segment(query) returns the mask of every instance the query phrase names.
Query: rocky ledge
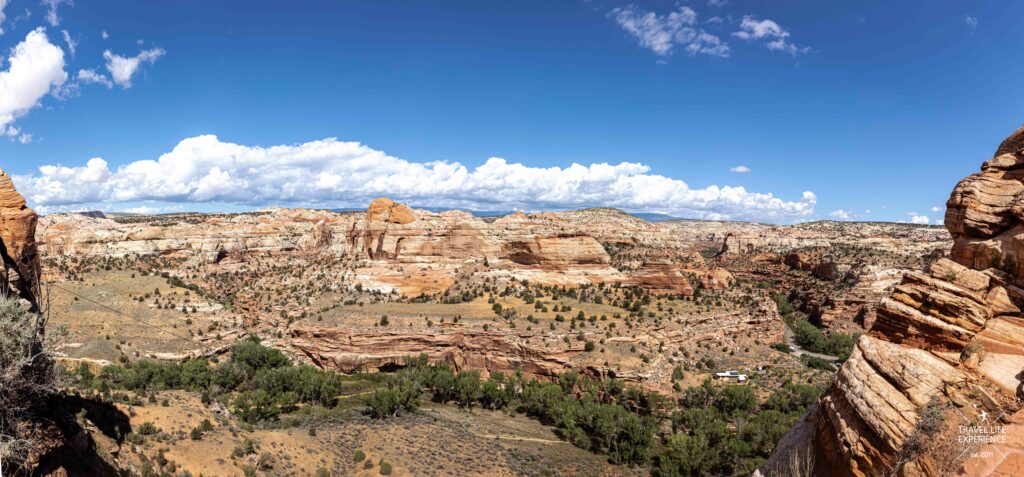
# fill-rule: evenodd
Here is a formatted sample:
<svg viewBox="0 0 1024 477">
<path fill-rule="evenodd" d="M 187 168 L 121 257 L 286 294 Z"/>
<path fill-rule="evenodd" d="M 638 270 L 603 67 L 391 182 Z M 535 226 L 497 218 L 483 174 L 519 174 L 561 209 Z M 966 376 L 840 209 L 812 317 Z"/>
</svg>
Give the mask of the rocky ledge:
<svg viewBox="0 0 1024 477">
<path fill-rule="evenodd" d="M 475 330 L 448 330 L 436 333 L 364 332 L 339 327 L 335 328 L 295 328 L 290 331 L 290 346 L 304 353 L 316 366 L 346 373 L 384 371 L 403 366 L 407 358 L 426 355 L 430 361 L 446 363 L 456 370 L 472 369 L 479 370 L 485 375 L 497 371 L 509 373 L 520 371 L 527 377 L 550 378 L 573 368 L 567 359 L 584 351 L 581 345 L 578 350 L 547 350 L 530 347 L 507 333 Z"/>
</svg>

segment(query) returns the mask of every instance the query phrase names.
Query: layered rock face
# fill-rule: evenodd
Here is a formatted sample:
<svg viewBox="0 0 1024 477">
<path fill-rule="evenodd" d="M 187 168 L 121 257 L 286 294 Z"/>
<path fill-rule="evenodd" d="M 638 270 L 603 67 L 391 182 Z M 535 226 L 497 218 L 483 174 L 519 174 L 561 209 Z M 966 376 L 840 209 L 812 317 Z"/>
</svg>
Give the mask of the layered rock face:
<svg viewBox="0 0 1024 477">
<path fill-rule="evenodd" d="M 581 265 L 596 265 L 605 267 L 611 262 L 608 254 L 596 239 L 575 228 L 569 230 L 554 217 L 533 217 L 519 213 L 500 218 L 490 223 L 464 212 L 450 211 L 437 214 L 415 212 L 406 205 L 396 204 L 389 199 L 379 198 L 371 203 L 363 220 L 352 222 L 347 234 L 348 250 L 354 256 L 411 263 L 446 261 L 461 263 L 467 260 L 505 260 L 511 264 L 545 268 L 556 268 Z"/>
<path fill-rule="evenodd" d="M 7 296 L 15 296 L 27 301 L 33 310 L 37 309 L 37 299 L 39 295 L 38 282 L 40 271 L 35 236 L 38 217 L 34 211 L 26 205 L 24 198 L 16 191 L 11 179 L 4 171 L 0 170 L 0 256 L 3 262 L 3 273 L 0 293 Z"/>
<path fill-rule="evenodd" d="M 984 163 L 981 171 L 966 178 L 957 185 L 947 203 L 945 223 L 953 236 L 954 244 L 951 254 L 954 260 L 975 269 L 996 269 L 1004 271 L 1015 277 L 1024 277 L 1024 223 L 1024 162 L 1022 148 L 1024 141 L 1024 126 L 1000 144 L 994 158 Z"/>
<path fill-rule="evenodd" d="M 985 162 L 981 171 L 962 180 L 950 195 L 945 223 L 954 240 L 951 259 L 939 259 L 927 273 L 908 272 L 891 294 L 878 305 L 876 321 L 867 334 L 860 338 L 852 355 L 841 367 L 833 384 L 809 419 L 815 426 L 802 426 L 792 432 L 801 433 L 816 457 L 814 474 L 862 476 L 889 475 L 939 476 L 985 468 L 987 475 L 999 475 L 1000 462 L 984 466 L 956 459 L 970 454 L 970 445 L 956 440 L 957 425 L 985 424 L 987 416 L 1004 416 L 1005 421 L 989 422 L 992 426 L 1021 421 L 1012 416 L 1019 411 L 1024 375 L 1024 320 L 1020 311 L 1024 303 L 1024 257 L 1019 256 L 1024 239 L 1024 127 L 1001 144 L 992 160 Z M 783 475 L 780 464 L 792 457 L 794 445 L 775 454 L 760 472 L 771 475 Z M 940 412 L 945 426 L 935 429 L 934 412 Z M 792 434 L 786 441 L 798 440 Z"/>
<path fill-rule="evenodd" d="M 346 373 L 359 372 L 375 372 L 403 366 L 407 358 L 426 354 L 430 362 L 442 362 L 451 365 L 455 370 L 472 369 L 480 370 L 484 373 L 499 371 L 510 373 L 520 371 L 527 377 L 551 378 L 572 368 L 568 358 L 583 351 L 583 349 L 558 351 L 537 349 L 523 344 L 512 336 L 504 333 L 469 330 L 448 330 L 434 334 L 391 332 L 360 332 L 344 328 L 292 328 L 290 345 L 303 353 L 317 366 Z"/>
<path fill-rule="evenodd" d="M 219 252 L 269 254 L 296 251 L 320 251 L 328 247 L 338 246 L 343 233 L 338 233 L 341 227 L 352 214 L 341 214 L 325 211 L 297 209 L 270 209 L 250 214 L 184 214 L 148 217 L 139 219 L 127 218 L 114 219 L 76 214 L 53 214 L 40 218 L 37 239 L 41 252 L 48 256 L 69 255 L 103 257 L 114 257 L 132 255 L 159 255 L 184 254 L 213 260 Z"/>
</svg>

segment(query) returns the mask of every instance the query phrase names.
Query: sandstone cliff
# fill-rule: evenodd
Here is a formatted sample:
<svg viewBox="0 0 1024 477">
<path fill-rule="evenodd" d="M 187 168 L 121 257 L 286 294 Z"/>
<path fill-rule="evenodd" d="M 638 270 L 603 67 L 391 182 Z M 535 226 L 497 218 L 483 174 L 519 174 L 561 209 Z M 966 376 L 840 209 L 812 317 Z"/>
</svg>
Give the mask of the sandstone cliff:
<svg viewBox="0 0 1024 477">
<path fill-rule="evenodd" d="M 964 431 L 958 426 L 982 424 L 1020 426 L 1019 402 L 1024 374 L 1024 324 L 1020 307 L 1024 305 L 1024 259 L 1021 255 L 1024 236 L 1024 128 L 1019 129 L 999 147 L 993 159 L 984 163 L 981 171 L 962 180 L 951 193 L 944 222 L 954 240 L 951 258 L 936 261 L 927 273 L 909 272 L 877 309 L 877 318 L 868 333 L 860 338 L 850 359 L 842 365 L 831 388 L 823 395 L 816 410 L 786 438 L 778 451 L 759 472 L 770 475 L 786 475 L 786 464 L 801 452 L 814 456 L 815 475 L 873 476 L 877 475 L 938 476 L 961 472 L 971 475 L 1013 475 L 1012 460 L 1002 458 L 1020 451 L 1023 442 L 1010 442 L 986 462 L 977 462 L 985 457 L 967 459 L 977 446 L 957 439 Z"/>
<path fill-rule="evenodd" d="M 39 264 L 35 238 L 37 218 L 36 213 L 26 205 L 24 198 L 16 191 L 11 179 L 4 171 L 0 170 L 0 256 L 3 262 L 3 272 L 0 293 L 6 296 L 15 296 L 27 301 L 33 310 L 38 308 L 37 298 L 39 294 Z"/>
<path fill-rule="evenodd" d="M 447 363 L 457 370 L 470 369 L 480 370 L 485 374 L 497 371 L 509 373 L 520 371 L 527 377 L 553 377 L 572 368 L 567 358 L 580 353 L 583 349 L 555 351 L 536 349 L 522 343 L 513 336 L 506 333 L 456 329 L 432 334 L 409 332 L 361 332 L 344 328 L 301 328 L 292 328 L 290 346 L 303 352 L 316 366 L 346 373 L 359 372 L 376 372 L 402 366 L 406 358 L 427 354 L 430 361 Z"/>
</svg>

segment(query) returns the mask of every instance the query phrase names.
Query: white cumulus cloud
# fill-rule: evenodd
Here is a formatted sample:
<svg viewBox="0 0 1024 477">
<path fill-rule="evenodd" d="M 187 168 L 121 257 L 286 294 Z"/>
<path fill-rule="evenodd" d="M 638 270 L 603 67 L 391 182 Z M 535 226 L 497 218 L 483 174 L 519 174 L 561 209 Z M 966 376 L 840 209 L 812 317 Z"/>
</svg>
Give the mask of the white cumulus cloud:
<svg viewBox="0 0 1024 477">
<path fill-rule="evenodd" d="M 614 18 L 618 25 L 633 36 L 641 46 L 649 49 L 660 56 L 669 56 L 677 45 L 690 55 L 703 54 L 719 57 L 729 57 L 729 46 L 718 37 L 695 26 L 697 22 L 697 13 L 691 8 L 682 6 L 666 15 L 659 15 L 654 12 L 642 10 L 633 5 L 612 10 L 609 15 Z"/>
<path fill-rule="evenodd" d="M 840 220 L 850 220 L 851 218 L 850 213 L 842 209 L 838 209 L 829 213 L 829 215 L 836 218 Z"/>
<path fill-rule="evenodd" d="M 978 25 L 978 21 L 976 17 L 969 16 L 965 16 L 965 22 L 968 27 L 972 29 L 976 28 Z"/>
<path fill-rule="evenodd" d="M 114 83 L 124 88 L 130 88 L 132 85 L 132 78 L 138 70 L 141 64 L 146 63 L 152 64 L 166 52 L 161 48 L 153 48 L 143 51 L 138 55 L 131 57 L 127 57 L 115 54 L 108 50 L 103 52 L 103 56 L 106 61 L 106 67 Z"/>
<path fill-rule="evenodd" d="M 928 216 L 922 215 L 911 214 L 911 222 L 914 224 L 929 224 L 930 220 Z"/>
<path fill-rule="evenodd" d="M 64 70 L 65 62 L 63 50 L 49 42 L 44 29 L 40 27 L 28 33 L 25 39 L 14 47 L 9 54 L 9 69 L 0 70 L 0 130 L 4 129 L 12 123 L 38 105 L 41 98 L 53 89 L 59 88 L 67 79 L 67 74 Z"/>
<path fill-rule="evenodd" d="M 730 168 L 730 172 L 737 173 L 747 173 L 752 172 L 750 168 L 744 165 L 740 165 Z"/>
<path fill-rule="evenodd" d="M 734 32 L 733 35 L 744 40 L 753 41 L 761 41 L 769 50 L 785 52 L 795 56 L 799 53 L 805 53 L 809 51 L 809 47 L 799 47 L 788 40 L 790 33 L 784 29 L 776 22 L 768 19 L 758 20 L 754 17 L 748 15 L 743 17 L 740 26 L 740 31 Z"/>
<path fill-rule="evenodd" d="M 256 147 L 225 142 L 212 135 L 187 138 L 156 160 L 138 160 L 113 169 L 101 158 L 92 158 L 83 166 L 48 165 L 40 167 L 37 174 L 15 177 L 18 188 L 32 204 L 45 212 L 78 208 L 101 208 L 89 205 L 149 202 L 153 204 L 228 204 L 258 207 L 273 205 L 327 207 L 362 206 L 375 197 L 386 196 L 416 204 L 486 210 L 524 209 L 528 210 L 601 206 L 706 219 L 740 219 L 778 222 L 791 221 L 813 214 L 817 198 L 810 190 L 802 193 L 800 200 L 787 201 L 768 193 L 748 192 L 744 187 L 712 186 L 694 189 L 683 181 L 651 173 L 648 166 L 634 162 L 575 164 L 565 167 L 533 167 L 492 157 L 474 169 L 451 161 L 409 162 L 355 142 L 345 142 L 332 138 L 291 145 Z"/>
</svg>

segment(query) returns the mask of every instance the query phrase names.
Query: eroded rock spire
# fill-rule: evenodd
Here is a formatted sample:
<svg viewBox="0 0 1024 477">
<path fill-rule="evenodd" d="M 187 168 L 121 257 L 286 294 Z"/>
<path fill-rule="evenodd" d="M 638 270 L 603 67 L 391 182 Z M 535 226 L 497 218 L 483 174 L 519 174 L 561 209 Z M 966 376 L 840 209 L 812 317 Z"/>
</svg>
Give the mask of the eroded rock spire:
<svg viewBox="0 0 1024 477">
<path fill-rule="evenodd" d="M 2 283 L 0 283 L 0 293 L 9 296 L 15 296 L 27 301 L 33 311 L 38 311 L 39 283 L 39 262 L 35 237 L 35 233 L 38 216 L 32 209 L 28 207 L 24 198 L 15 188 L 10 176 L 0 169 L 0 256 L 3 262 Z"/>
</svg>

